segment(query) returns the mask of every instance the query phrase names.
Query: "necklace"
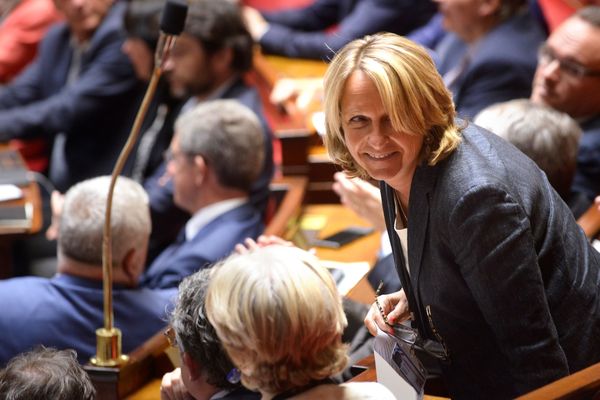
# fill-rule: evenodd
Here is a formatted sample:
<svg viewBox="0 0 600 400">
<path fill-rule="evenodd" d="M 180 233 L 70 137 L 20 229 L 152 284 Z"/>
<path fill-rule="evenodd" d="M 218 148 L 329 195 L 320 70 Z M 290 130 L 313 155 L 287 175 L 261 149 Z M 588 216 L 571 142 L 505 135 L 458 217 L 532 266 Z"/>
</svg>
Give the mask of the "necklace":
<svg viewBox="0 0 600 400">
<path fill-rule="evenodd" d="M 408 219 L 403 206 L 402 205 L 401 201 L 400 201 L 398 192 L 395 192 L 395 196 L 394 197 L 396 202 L 397 214 L 399 214 L 402 225 L 406 228 L 408 223 Z"/>
</svg>

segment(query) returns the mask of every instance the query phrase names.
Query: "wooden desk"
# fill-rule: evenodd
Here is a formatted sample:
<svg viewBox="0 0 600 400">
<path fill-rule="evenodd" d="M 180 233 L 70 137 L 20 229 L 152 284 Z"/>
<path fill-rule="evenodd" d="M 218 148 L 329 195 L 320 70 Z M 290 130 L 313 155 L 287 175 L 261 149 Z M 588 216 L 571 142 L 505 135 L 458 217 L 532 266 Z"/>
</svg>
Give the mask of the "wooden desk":
<svg viewBox="0 0 600 400">
<path fill-rule="evenodd" d="M 14 240 L 23 236 L 36 233 L 40 231 L 42 227 L 42 209 L 41 198 L 38 184 L 33 181 L 25 185 L 19 186 L 23 194 L 22 198 L 8 201 L 0 202 L 0 207 L 12 207 L 14 206 L 25 207 L 30 216 L 30 225 L 26 227 L 22 226 L 0 226 L 0 279 L 4 279 L 13 276 L 12 265 L 12 249 Z M 7 146 L 0 143 L 0 151 L 6 150 Z M 21 158 L 19 157 L 24 169 L 25 165 Z"/>
<path fill-rule="evenodd" d="M 316 255 L 323 260 L 329 260 L 343 262 L 353 262 L 366 261 L 372 268 L 377 258 L 377 253 L 380 246 L 380 234 L 377 232 L 374 233 L 343 246 L 338 249 L 316 248 Z M 326 205 L 311 205 L 305 206 L 303 216 L 316 216 L 319 218 L 325 218 L 325 224 L 318 234 L 318 238 L 322 238 L 351 226 L 371 226 L 368 222 L 346 207 L 341 205 L 328 204 Z M 374 297 L 374 291 L 365 276 L 347 295 L 350 299 L 366 304 L 372 304 Z"/>
<path fill-rule="evenodd" d="M 0 226 L 0 235 L 5 236 L 10 236 L 22 234 L 33 234 L 39 232 L 42 227 L 42 217 L 41 198 L 38 184 L 35 182 L 31 182 L 26 186 L 20 187 L 23 193 L 22 199 L 0 202 L 0 207 L 20 206 L 24 206 L 30 210 L 31 214 L 31 226 L 26 228 L 15 226 Z"/>
<path fill-rule="evenodd" d="M 598 234 L 600 230 L 600 212 L 595 204 L 592 204 L 585 213 L 578 218 L 577 222 L 583 230 L 586 235 L 590 239 L 595 238 Z"/>
<path fill-rule="evenodd" d="M 314 148 L 323 146 L 321 139 L 315 132 L 311 119 L 312 113 L 316 111 L 320 111 L 322 107 L 320 99 L 311 102 L 306 109 L 299 109 L 296 105 L 295 99 L 289 100 L 278 106 L 272 104 L 268 98 L 277 81 L 283 78 L 304 79 L 319 79 L 324 75 L 328 65 L 321 61 L 288 58 L 276 56 L 264 56 L 257 48 L 254 59 L 254 72 L 250 79 L 259 89 L 268 120 L 281 146 L 281 168 L 284 175 L 309 175 L 309 185 L 307 193 L 307 199 L 308 203 L 339 202 L 338 198 L 333 193 L 331 189 L 332 173 L 332 164 L 328 161 L 323 163 L 321 159 L 314 164 L 309 155 L 314 152 Z M 313 176 L 321 176 L 325 173 L 328 175 L 325 184 L 321 184 L 322 179 L 315 180 Z M 326 172 L 319 173 L 323 167 Z"/>
<path fill-rule="evenodd" d="M 592 399 L 596 400 L 600 399 L 600 362 L 593 365 L 526 394 L 518 398 L 518 400 L 545 400 L 549 399 L 574 400 Z"/>
</svg>

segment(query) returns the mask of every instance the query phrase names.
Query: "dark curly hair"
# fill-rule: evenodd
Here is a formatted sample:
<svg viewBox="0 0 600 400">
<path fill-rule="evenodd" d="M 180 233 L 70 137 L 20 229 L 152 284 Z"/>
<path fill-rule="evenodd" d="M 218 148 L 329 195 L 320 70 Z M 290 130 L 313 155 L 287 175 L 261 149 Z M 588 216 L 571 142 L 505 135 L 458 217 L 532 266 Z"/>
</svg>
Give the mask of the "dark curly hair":
<svg viewBox="0 0 600 400">
<path fill-rule="evenodd" d="M 226 48 L 231 48 L 233 52 L 232 68 L 239 73 L 247 72 L 252 66 L 254 41 L 244 25 L 239 4 L 230 0 L 189 0 L 189 7 L 184 32 L 192 36 L 201 43 L 204 50 L 210 55 Z"/>
<path fill-rule="evenodd" d="M 194 361 L 203 368 L 209 384 L 224 389 L 231 389 L 239 387 L 239 384 L 233 384 L 226 380 L 226 376 L 234 367 L 222 346 L 213 327 L 206 317 L 205 308 L 205 299 L 210 277 L 210 269 L 205 269 L 197 272 L 183 280 L 179 286 L 179 294 L 177 304 L 172 314 L 170 323 L 176 334 L 177 341 L 182 350 L 189 354 Z"/>
</svg>

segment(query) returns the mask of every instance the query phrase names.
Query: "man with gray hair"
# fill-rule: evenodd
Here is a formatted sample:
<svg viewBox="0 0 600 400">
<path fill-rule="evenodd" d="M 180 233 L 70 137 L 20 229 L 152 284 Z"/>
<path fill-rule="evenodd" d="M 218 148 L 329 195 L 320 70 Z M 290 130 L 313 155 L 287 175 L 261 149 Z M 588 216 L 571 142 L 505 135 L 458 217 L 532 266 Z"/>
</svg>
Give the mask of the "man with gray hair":
<svg viewBox="0 0 600 400">
<path fill-rule="evenodd" d="M 109 182 L 109 177 L 99 177 L 76 184 L 66 193 L 59 227 L 57 274 L 50 279 L 35 277 L 23 277 L 0 281 L 0 303 L 4 309 L 0 316 L 0 330 L 2 337 L 0 348 L 0 367 L 13 356 L 40 344 L 60 349 L 72 348 L 77 351 L 80 362 L 86 362 L 96 351 L 95 330 L 103 326 L 102 253 L 102 243 L 105 205 Z M 113 298 L 115 326 L 123 331 L 123 350 L 128 353 L 165 326 L 166 307 L 173 301 L 177 290 L 154 290 L 136 287 L 144 267 L 149 234 L 151 230 L 147 196 L 142 187 L 128 178 L 120 177 L 116 185 L 112 209 L 113 280 L 114 284 Z"/>
<path fill-rule="evenodd" d="M 514 145 L 537 164 L 540 169 L 545 172 L 551 185 L 568 205 L 577 219 L 592 204 L 585 196 L 570 192 L 576 167 L 578 147 L 582 132 L 577 122 L 566 114 L 545 106 L 533 103 L 526 99 L 519 99 L 492 105 L 481 111 L 474 120 L 476 124 L 488 129 Z"/>
<path fill-rule="evenodd" d="M 173 180 L 175 204 L 193 216 L 180 231 L 177 241 L 165 249 L 148 268 L 141 281 L 144 286 L 154 288 L 176 287 L 184 277 L 228 255 L 238 243 L 249 237 L 257 238 L 264 229 L 260 213 L 249 201 L 249 193 L 253 184 L 260 174 L 264 157 L 264 137 L 260 122 L 252 111 L 235 100 L 216 100 L 202 103 L 178 118 L 175 125 L 175 133 L 166 156 L 167 172 Z"/>
</svg>

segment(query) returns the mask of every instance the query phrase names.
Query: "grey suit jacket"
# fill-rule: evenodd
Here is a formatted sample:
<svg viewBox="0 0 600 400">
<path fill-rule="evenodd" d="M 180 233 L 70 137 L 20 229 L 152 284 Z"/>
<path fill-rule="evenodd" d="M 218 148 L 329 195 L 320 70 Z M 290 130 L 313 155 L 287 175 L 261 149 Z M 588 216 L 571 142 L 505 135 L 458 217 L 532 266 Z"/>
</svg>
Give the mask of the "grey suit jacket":
<svg viewBox="0 0 600 400">
<path fill-rule="evenodd" d="M 453 398 L 511 398 L 541 386 L 600 360 L 600 255 L 593 249 L 576 223 L 569 209 L 551 187 L 545 176 L 532 161 L 500 138 L 474 125 L 464 128 L 462 144 L 447 158 L 433 167 L 425 165 L 417 167 L 411 187 L 408 222 L 408 259 L 411 283 L 425 318 L 425 336 L 442 341 L 450 354 L 450 362 L 441 366 Z"/>
</svg>

